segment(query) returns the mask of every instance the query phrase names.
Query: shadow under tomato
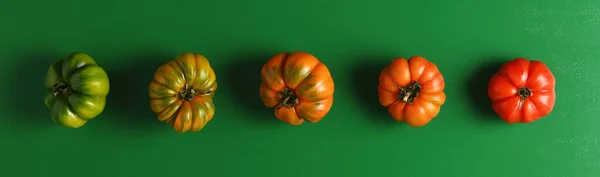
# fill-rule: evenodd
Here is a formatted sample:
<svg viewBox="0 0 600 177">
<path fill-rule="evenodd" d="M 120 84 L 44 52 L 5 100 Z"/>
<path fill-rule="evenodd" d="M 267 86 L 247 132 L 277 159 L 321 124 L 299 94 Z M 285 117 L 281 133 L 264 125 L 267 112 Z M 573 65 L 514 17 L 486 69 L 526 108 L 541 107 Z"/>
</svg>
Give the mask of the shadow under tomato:
<svg viewBox="0 0 600 177">
<path fill-rule="evenodd" d="M 148 90 L 149 85 L 158 67 L 172 60 L 176 57 L 177 53 L 163 53 L 152 50 L 150 51 L 140 52 L 138 56 L 118 56 L 118 61 L 122 61 L 110 67 L 105 67 L 110 79 L 110 91 L 107 100 L 107 106 L 104 115 L 101 119 L 105 124 L 114 125 L 116 129 L 132 133 L 144 134 L 150 131 L 164 131 L 164 129 L 172 129 L 168 124 L 159 121 L 156 114 L 150 109 L 150 100 Z M 98 64 L 102 65 L 101 60 Z"/>
<path fill-rule="evenodd" d="M 479 64 L 474 71 L 470 73 L 466 84 L 468 87 L 465 94 L 468 97 L 471 104 L 479 114 L 482 120 L 491 121 L 500 121 L 496 114 L 493 110 L 491 106 L 491 101 L 488 96 L 487 91 L 489 80 L 494 73 L 498 71 L 498 70 L 506 60 L 504 59 L 496 59 L 489 61 L 485 61 Z"/>
<path fill-rule="evenodd" d="M 375 123 L 388 124 L 396 122 L 388 113 L 387 108 L 381 105 L 379 101 L 378 92 L 379 77 L 380 73 L 389 63 L 386 61 L 376 60 L 383 57 L 364 57 L 357 59 L 358 63 L 356 63 L 351 72 L 351 84 L 350 88 L 355 91 L 357 98 L 368 112 L 369 117 L 365 117 Z"/>
<path fill-rule="evenodd" d="M 17 54 L 15 60 L 19 62 L 13 68 L 14 73 L 11 73 L 8 89 L 8 93 L 6 93 L 8 100 L 5 105 L 10 116 L 3 116 L 3 118 L 9 119 L 15 129 L 25 130 L 28 131 L 38 129 L 47 126 L 58 125 L 53 122 L 50 114 L 50 110 L 44 105 L 44 99 L 48 91 L 44 87 L 44 79 L 51 64 L 56 61 L 67 57 L 69 54 L 62 54 L 58 52 L 45 51 L 37 52 L 24 52 L 24 54 Z"/>
<path fill-rule="evenodd" d="M 279 120 L 274 117 L 273 108 L 265 107 L 259 95 L 259 90 L 261 82 L 261 70 L 263 66 L 275 53 L 265 52 L 251 52 L 247 53 L 241 53 L 227 60 L 232 62 L 227 67 L 224 74 L 223 85 L 222 87 L 227 87 L 230 96 L 222 96 L 228 98 L 229 105 L 234 106 L 233 110 L 242 110 L 244 115 L 251 115 L 248 117 L 258 117 L 257 121 L 263 121 L 277 123 Z"/>
</svg>

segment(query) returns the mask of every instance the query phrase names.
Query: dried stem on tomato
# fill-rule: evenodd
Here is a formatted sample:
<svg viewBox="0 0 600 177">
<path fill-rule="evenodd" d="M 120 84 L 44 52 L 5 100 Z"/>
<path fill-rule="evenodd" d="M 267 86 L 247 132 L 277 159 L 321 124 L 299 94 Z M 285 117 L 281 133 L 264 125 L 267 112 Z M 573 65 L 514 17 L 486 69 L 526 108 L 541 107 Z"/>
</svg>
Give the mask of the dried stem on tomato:
<svg viewBox="0 0 600 177">
<path fill-rule="evenodd" d="M 70 94 L 72 90 L 71 89 L 69 85 L 64 81 L 62 81 L 55 84 L 54 85 L 52 91 L 52 95 L 55 97 L 61 95 L 66 95 Z"/>
<path fill-rule="evenodd" d="M 521 99 L 521 104 L 519 105 L 519 109 L 522 109 L 523 105 L 524 105 L 525 99 L 533 95 L 533 91 L 532 93 L 531 89 L 524 87 L 520 87 L 518 90 L 518 95 Z"/>
<path fill-rule="evenodd" d="M 295 94 L 294 91 L 288 88 L 285 88 L 284 91 L 280 92 L 278 95 L 278 96 L 280 99 L 281 100 L 277 100 L 279 104 L 279 107 L 276 108 L 278 109 L 282 108 L 280 107 L 292 108 L 297 104 L 299 103 L 299 99 L 298 98 Z"/>
<path fill-rule="evenodd" d="M 176 94 L 176 97 L 183 100 L 188 101 L 190 101 L 195 97 L 199 95 L 206 95 L 211 93 L 211 90 L 203 91 L 195 89 L 189 84 L 184 84 L 186 85 L 182 88 L 180 93 Z"/>
<path fill-rule="evenodd" d="M 518 96 L 519 96 L 523 99 L 525 99 L 533 95 L 533 93 L 531 89 L 523 87 L 522 87 L 518 89 Z"/>
<path fill-rule="evenodd" d="M 400 92 L 398 95 L 398 99 L 401 101 L 406 102 L 410 104 L 412 104 L 414 100 L 418 95 L 421 89 L 421 86 L 419 82 L 417 80 L 406 87 L 399 87 L 400 91 Z"/>
</svg>

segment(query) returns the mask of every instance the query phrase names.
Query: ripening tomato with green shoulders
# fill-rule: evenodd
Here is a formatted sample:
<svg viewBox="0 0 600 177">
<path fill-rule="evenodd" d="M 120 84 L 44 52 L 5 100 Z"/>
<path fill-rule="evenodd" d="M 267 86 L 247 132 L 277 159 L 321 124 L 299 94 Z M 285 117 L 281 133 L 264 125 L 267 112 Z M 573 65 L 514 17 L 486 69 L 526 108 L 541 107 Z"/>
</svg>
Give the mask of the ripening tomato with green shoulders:
<svg viewBox="0 0 600 177">
<path fill-rule="evenodd" d="M 414 56 L 408 59 L 402 58 L 396 58 L 386 67 L 380 72 L 379 81 L 378 92 L 380 104 L 388 108 L 389 113 L 397 122 L 405 122 L 409 125 L 415 127 L 420 127 L 427 124 L 439 114 L 441 107 L 446 102 L 446 96 L 444 92 L 445 84 L 444 77 L 435 64 L 420 56 Z"/>
<path fill-rule="evenodd" d="M 312 123 L 316 123 L 326 116 L 332 107 L 334 94 L 334 81 L 327 66 L 312 55 L 306 52 L 284 52 L 275 55 L 262 66 L 261 74 L 260 97 L 266 107 L 274 108 L 275 117 L 291 125 L 301 125 L 305 120 Z"/>
<path fill-rule="evenodd" d="M 109 92 L 109 79 L 107 74 L 103 68 L 99 66 L 95 60 L 87 54 L 82 52 L 74 52 L 65 59 L 56 61 L 51 64 L 45 77 L 44 84 L 48 91 L 45 98 L 45 104 L 50 110 L 52 119 L 57 123 L 66 127 L 73 128 L 79 128 L 86 124 L 88 120 L 93 119 L 103 112 L 106 104 L 106 98 Z"/>
<path fill-rule="evenodd" d="M 553 74 L 546 64 L 540 61 L 534 60 L 529 60 L 525 58 L 516 58 L 502 65 L 500 69 L 490 78 L 488 88 L 488 95 L 492 102 L 492 108 L 499 116 L 503 120 L 508 123 L 530 123 L 548 115 L 553 109 L 556 101 L 555 86 L 556 82 Z"/>
<path fill-rule="evenodd" d="M 168 123 L 175 131 L 180 133 L 187 132 L 194 132 L 202 130 L 213 117 L 215 113 L 215 107 L 212 99 L 217 88 L 216 75 L 208 60 L 204 55 L 188 52 L 184 52 L 172 60 L 158 67 L 149 86 L 150 107 L 157 115 L 158 120 Z"/>
</svg>

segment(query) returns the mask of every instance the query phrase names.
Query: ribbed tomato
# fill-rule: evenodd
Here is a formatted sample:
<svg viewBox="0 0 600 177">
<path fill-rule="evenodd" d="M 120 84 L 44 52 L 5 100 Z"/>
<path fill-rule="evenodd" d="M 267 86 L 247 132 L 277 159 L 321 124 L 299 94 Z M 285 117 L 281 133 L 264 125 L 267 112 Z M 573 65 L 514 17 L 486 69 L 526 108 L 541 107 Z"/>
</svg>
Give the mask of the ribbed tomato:
<svg viewBox="0 0 600 177">
<path fill-rule="evenodd" d="M 321 62 L 311 54 L 304 52 L 284 52 L 276 55 L 269 60 L 262 68 L 261 75 L 260 96 L 265 106 L 270 107 L 275 107 L 274 113 L 277 118 L 292 125 L 300 125 L 306 120 L 314 123 L 320 121 L 329 111 L 333 103 L 334 87 L 334 83 L 329 70 L 326 65 Z"/>
<path fill-rule="evenodd" d="M 378 91 L 380 104 L 388 108 L 388 111 L 394 119 L 400 122 L 405 122 L 411 126 L 418 127 L 428 124 L 433 118 L 437 116 L 447 97 L 444 92 L 445 84 L 443 76 L 435 64 L 420 56 L 415 56 L 407 60 L 404 58 L 395 58 L 388 66 L 384 68 L 380 74 Z"/>
<path fill-rule="evenodd" d="M 49 68 L 44 81 L 44 84 L 48 91 L 45 98 L 45 105 L 50 109 L 52 119 L 57 123 L 66 127 L 75 128 L 79 128 L 83 126 L 90 120 L 101 114 L 105 108 L 106 104 L 106 98 L 110 89 L 109 78 L 105 71 L 92 57 L 85 53 L 81 52 L 74 52 L 66 58 L 61 60 L 55 61 Z"/>
<path fill-rule="evenodd" d="M 165 121 L 171 125 L 176 132 L 197 131 L 203 129 L 208 122 L 212 119 L 215 113 L 215 107 L 212 100 L 217 88 L 216 76 L 206 57 L 202 55 L 185 52 L 174 58 L 176 59 L 159 66 L 149 86 L 149 95 L 151 99 L 150 105 L 152 110 L 158 115 L 158 120 Z"/>
<path fill-rule="evenodd" d="M 488 95 L 492 102 L 492 108 L 506 123 L 529 123 L 539 119 L 549 114 L 552 110 L 555 104 L 555 78 L 551 71 L 542 61 L 530 60 L 523 58 L 516 58 L 504 64 L 490 79 L 488 89 Z"/>
</svg>

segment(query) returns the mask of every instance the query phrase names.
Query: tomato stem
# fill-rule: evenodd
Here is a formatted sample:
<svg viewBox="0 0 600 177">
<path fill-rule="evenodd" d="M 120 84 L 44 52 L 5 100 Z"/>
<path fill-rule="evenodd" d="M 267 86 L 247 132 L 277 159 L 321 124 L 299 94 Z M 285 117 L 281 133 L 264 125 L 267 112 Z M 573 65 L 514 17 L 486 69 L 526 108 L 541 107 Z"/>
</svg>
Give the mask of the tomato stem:
<svg viewBox="0 0 600 177">
<path fill-rule="evenodd" d="M 295 105 L 299 103 L 299 100 L 295 94 L 293 90 L 286 88 L 285 87 L 284 91 L 279 93 L 278 96 L 280 99 L 281 100 L 277 100 L 279 104 L 279 107 L 276 109 L 279 109 L 283 107 L 289 108 L 293 108 Z"/>
<path fill-rule="evenodd" d="M 410 104 L 412 104 L 414 100 L 418 95 L 421 89 L 420 83 L 417 80 L 406 87 L 399 87 L 400 91 L 398 98 L 400 101 L 407 102 Z"/>
<path fill-rule="evenodd" d="M 211 90 L 203 91 L 195 89 L 189 84 L 185 84 L 180 93 L 177 94 L 176 97 L 185 101 L 190 101 L 195 97 L 199 95 L 206 95 L 211 93 Z"/>
<path fill-rule="evenodd" d="M 518 96 L 519 96 L 523 99 L 527 98 L 534 95 L 533 94 L 533 93 L 531 89 L 524 87 L 522 87 L 518 89 Z"/>
<path fill-rule="evenodd" d="M 69 85 L 64 81 L 62 81 L 55 84 L 54 85 L 52 89 L 52 94 L 55 98 L 56 97 L 62 94 L 67 95 L 71 93 L 71 89 Z"/>
</svg>

